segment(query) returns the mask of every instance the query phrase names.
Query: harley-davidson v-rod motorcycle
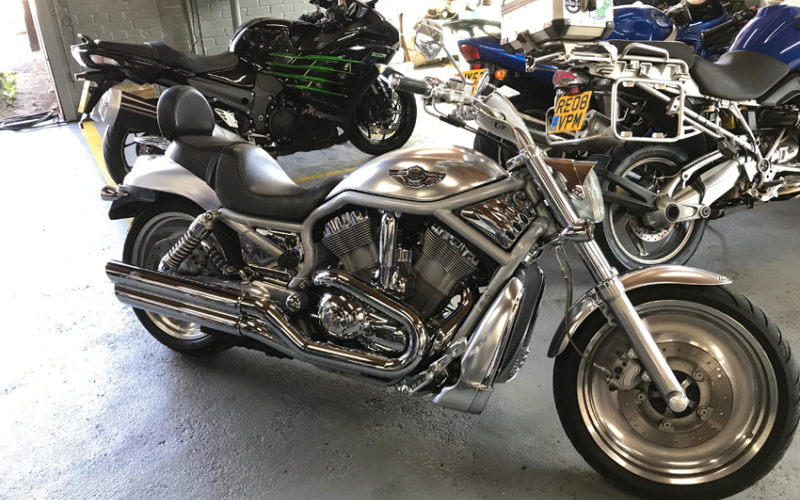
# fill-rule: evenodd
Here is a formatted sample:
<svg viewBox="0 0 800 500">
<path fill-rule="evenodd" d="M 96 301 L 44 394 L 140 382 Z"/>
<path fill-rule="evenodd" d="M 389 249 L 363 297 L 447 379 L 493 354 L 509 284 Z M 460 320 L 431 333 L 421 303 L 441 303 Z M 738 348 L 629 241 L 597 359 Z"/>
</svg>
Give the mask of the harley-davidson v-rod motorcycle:
<svg viewBox="0 0 800 500">
<path fill-rule="evenodd" d="M 231 142 L 193 172 L 164 157 L 141 157 L 122 185 L 102 189 L 113 219 L 135 217 L 125 243 L 122 262 L 110 261 L 105 268 L 120 301 L 133 306 L 139 320 L 156 339 L 174 350 L 189 354 L 210 354 L 229 346 L 244 346 L 376 383 L 400 395 L 427 395 L 435 405 L 480 414 L 499 385 L 512 381 L 526 361 L 545 282 L 537 261 L 548 244 L 558 250 L 571 295 L 571 269 L 562 245 L 572 243 L 597 285 L 574 303 L 568 298 L 564 322 L 555 333 L 547 355 L 555 357 L 554 394 L 562 425 L 575 446 L 593 468 L 619 485 L 651 498 L 713 499 L 736 493 L 763 477 L 786 452 L 798 420 L 798 368 L 777 326 L 745 297 L 726 286 L 730 279 L 687 267 L 656 267 L 618 276 L 593 240 L 593 223 L 603 218 L 602 196 L 591 163 L 549 159 L 535 145 L 521 117 L 505 97 L 488 87 L 475 89 L 466 79 L 421 81 L 395 75 L 391 80 L 396 89 L 422 94 L 427 110 L 454 104 L 454 114 L 441 116 L 450 124 L 464 124 L 467 119 L 520 145 L 507 171 L 488 158 L 466 148 L 424 147 L 397 151 L 372 160 L 343 178 L 332 178 L 308 190 L 295 185 L 266 152 L 254 145 Z M 201 147 L 213 129 L 213 112 L 196 89 L 173 86 L 158 103 L 161 128 L 177 148 Z M 415 37 L 419 51 L 428 58 L 436 58 L 444 45 L 439 27 L 426 20 Z"/>
<path fill-rule="evenodd" d="M 202 56 L 182 53 L 161 42 L 134 44 L 92 40 L 81 36 L 82 43 L 72 47 L 73 58 L 89 70 L 76 76 L 86 82 L 79 112 L 90 115 L 96 106 L 103 121 L 109 124 L 103 143 L 104 159 L 110 174 L 117 183 L 121 182 L 138 154 L 162 154 L 169 144 L 160 137 L 155 103 L 112 88 L 124 80 L 165 86 L 189 85 L 200 91 L 210 101 L 219 127 L 262 147 L 274 156 L 321 149 L 349 141 L 363 152 L 376 156 L 402 147 L 412 135 L 416 121 L 416 103 L 412 94 L 391 91 L 378 66 L 389 62 L 399 46 L 399 34 L 396 28 L 375 9 L 375 1 L 364 3 L 348 0 L 348 6 L 333 19 L 324 19 L 316 24 L 282 19 L 262 18 L 252 20 L 239 27 L 231 39 L 229 52 L 213 56 Z"/>
</svg>

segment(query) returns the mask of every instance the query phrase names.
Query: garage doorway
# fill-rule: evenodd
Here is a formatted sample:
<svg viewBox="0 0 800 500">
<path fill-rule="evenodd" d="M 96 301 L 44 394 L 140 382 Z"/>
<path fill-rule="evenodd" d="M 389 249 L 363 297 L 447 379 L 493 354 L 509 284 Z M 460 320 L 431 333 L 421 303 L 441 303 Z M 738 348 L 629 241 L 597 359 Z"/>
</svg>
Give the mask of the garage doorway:
<svg viewBox="0 0 800 500">
<path fill-rule="evenodd" d="M 28 0 L 8 0 L 4 6 L 4 14 L 0 19 L 0 58 L 0 119 L 23 116 L 43 116 L 49 114 L 60 115 L 56 94 L 47 63 L 36 31 L 30 4 Z"/>
</svg>

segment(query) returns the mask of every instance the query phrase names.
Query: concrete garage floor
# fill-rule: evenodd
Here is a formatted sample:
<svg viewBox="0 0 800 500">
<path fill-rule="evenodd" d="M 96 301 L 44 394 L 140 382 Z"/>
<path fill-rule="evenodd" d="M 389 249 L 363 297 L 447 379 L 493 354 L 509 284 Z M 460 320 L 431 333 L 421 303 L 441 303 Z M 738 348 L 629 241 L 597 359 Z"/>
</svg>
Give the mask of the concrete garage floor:
<svg viewBox="0 0 800 500">
<path fill-rule="evenodd" d="M 477 416 L 455 413 L 418 398 L 406 398 L 293 361 L 271 359 L 259 353 L 238 349 L 205 359 L 184 358 L 159 344 L 139 325 L 130 309 L 117 303 L 103 270 L 107 259 L 119 258 L 127 228 L 123 221 L 109 222 L 98 192 L 104 181 L 78 128 L 74 125 L 29 132 L 0 133 L 0 149 L 4 154 L 4 178 L 0 188 L 6 215 L 3 225 L 2 349 L 0 353 L 0 498 L 345 498 L 350 499 L 469 498 L 616 499 L 625 497 L 590 469 L 572 448 L 558 422 L 551 392 L 551 362 L 544 353 L 564 307 L 563 281 L 551 255 L 542 260 L 550 284 L 528 363 L 514 382 L 498 387 L 484 414 Z M 736 286 L 768 311 L 798 349 L 800 345 L 798 298 L 800 291 L 798 202 L 773 204 L 712 223 L 692 265 L 734 277 Z M 348 144 L 325 151 L 280 159 L 294 178 L 354 167 L 368 158 Z M 797 441 L 775 471 L 739 499 L 794 498 L 800 486 L 800 445 Z M 470 145 L 472 137 L 421 114 L 412 144 Z M 586 273 L 577 270 L 581 289 L 589 285 Z"/>
</svg>

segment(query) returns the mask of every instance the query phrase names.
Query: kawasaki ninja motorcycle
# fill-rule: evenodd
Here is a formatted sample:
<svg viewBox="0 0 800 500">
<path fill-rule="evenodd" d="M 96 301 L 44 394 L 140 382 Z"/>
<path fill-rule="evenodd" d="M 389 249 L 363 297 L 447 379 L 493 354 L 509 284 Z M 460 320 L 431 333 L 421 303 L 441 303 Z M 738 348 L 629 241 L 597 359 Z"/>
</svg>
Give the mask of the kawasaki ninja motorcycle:
<svg viewBox="0 0 800 500">
<path fill-rule="evenodd" d="M 138 154 L 162 154 L 168 143 L 161 136 L 156 117 L 156 103 L 111 88 L 125 80 L 164 86 L 189 85 L 202 92 L 213 108 L 220 138 L 230 136 L 230 132 L 276 156 L 327 148 L 348 141 L 367 154 L 377 155 L 402 147 L 412 134 L 416 119 L 416 104 L 412 95 L 390 90 L 378 67 L 392 59 L 399 45 L 399 32 L 374 8 L 375 2 L 362 3 L 350 0 L 343 10 L 330 9 L 328 17 L 315 24 L 281 19 L 254 19 L 242 25 L 232 37 L 229 52 L 213 56 L 201 56 L 180 52 L 161 42 L 150 42 L 143 45 L 90 40 L 81 36 L 82 43 L 71 48 L 74 58 L 89 71 L 76 75 L 86 83 L 79 110 L 85 116 L 96 108 L 103 121 L 110 124 L 104 138 L 104 158 L 113 180 L 121 182 Z"/>
<path fill-rule="evenodd" d="M 800 415 L 798 369 L 785 338 L 763 311 L 729 287 L 725 276 L 685 267 L 656 267 L 618 276 L 593 239 L 593 224 L 604 217 L 602 194 L 591 163 L 547 158 L 535 144 L 521 116 L 504 96 L 485 85 L 476 87 L 465 79 L 419 81 L 392 75 L 395 89 L 421 94 L 431 113 L 453 104 L 453 115 L 440 115 L 448 123 L 465 127 L 466 119 L 517 144 L 519 153 L 505 169 L 472 149 L 438 146 L 400 150 L 369 161 L 346 177 L 331 178 L 308 190 L 295 185 L 262 148 L 241 142 L 223 144 L 212 138 L 214 119 L 211 107 L 195 88 L 180 86 L 166 90 L 157 106 L 161 129 L 173 142 L 167 156 L 142 156 L 120 186 L 103 188 L 112 219 L 134 217 L 121 260 L 105 266 L 120 301 L 133 307 L 144 328 L 170 349 L 191 355 L 211 354 L 232 346 L 244 346 L 370 382 L 402 396 L 427 395 L 432 403 L 459 411 L 481 413 L 493 393 L 515 378 L 529 354 L 537 313 L 544 291 L 544 276 L 536 263 L 547 245 L 555 247 L 562 262 L 569 293 L 564 321 L 554 335 L 547 355 L 555 357 L 554 388 L 556 406 L 567 436 L 591 466 L 617 484 L 651 498 L 708 500 L 734 494 L 755 483 L 775 466 L 789 446 Z M 573 244 L 596 285 L 572 305 L 571 269 L 563 244 Z M 429 59 L 438 57 L 444 39 L 436 24 L 422 22 L 415 38 L 419 52 Z M 171 160 L 180 152 L 197 155 L 190 170 Z"/>
</svg>

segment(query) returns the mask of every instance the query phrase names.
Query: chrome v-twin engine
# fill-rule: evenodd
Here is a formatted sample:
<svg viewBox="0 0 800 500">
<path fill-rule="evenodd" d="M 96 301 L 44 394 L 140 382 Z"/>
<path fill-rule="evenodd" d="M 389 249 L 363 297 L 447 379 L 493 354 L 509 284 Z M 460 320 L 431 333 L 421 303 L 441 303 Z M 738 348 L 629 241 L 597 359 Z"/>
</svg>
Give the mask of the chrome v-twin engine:
<svg viewBox="0 0 800 500">
<path fill-rule="evenodd" d="M 341 262 L 345 270 L 350 274 L 409 305 L 423 318 L 427 318 L 440 311 L 450 298 L 455 288 L 464 279 L 478 270 L 478 259 L 460 240 L 441 227 L 434 225 L 427 227 L 422 234 L 418 244 L 412 248 L 402 248 L 399 244 L 402 218 L 400 214 L 384 213 L 377 222 L 364 210 L 355 210 L 338 215 L 325 224 L 322 242 Z M 330 310 L 327 305 L 324 311 L 321 304 L 319 315 L 326 328 L 334 337 L 343 338 L 342 333 L 327 326 L 334 319 L 325 317 Z M 352 322 L 355 317 L 348 312 L 348 321 Z M 371 325 L 376 325 L 375 320 L 370 320 Z"/>
</svg>

